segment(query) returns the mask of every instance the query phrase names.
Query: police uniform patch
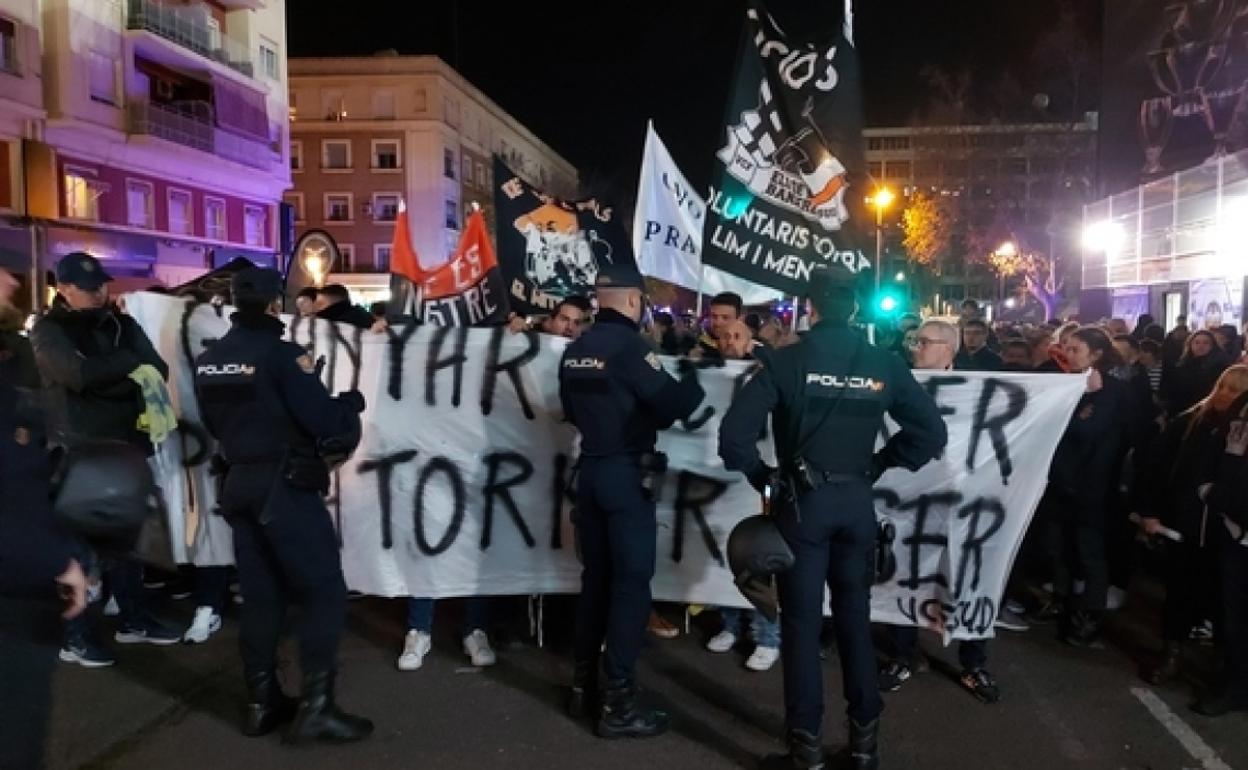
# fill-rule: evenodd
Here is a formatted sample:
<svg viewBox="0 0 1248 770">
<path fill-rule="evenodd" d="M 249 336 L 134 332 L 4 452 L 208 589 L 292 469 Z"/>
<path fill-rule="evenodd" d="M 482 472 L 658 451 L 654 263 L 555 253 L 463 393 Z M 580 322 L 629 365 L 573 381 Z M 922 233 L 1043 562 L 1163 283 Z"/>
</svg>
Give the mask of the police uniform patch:
<svg viewBox="0 0 1248 770">
<path fill-rule="evenodd" d="M 654 352 L 648 352 L 645 357 L 646 362 L 654 369 L 657 371 L 662 371 L 662 365 Z"/>
<path fill-rule="evenodd" d="M 296 362 L 303 371 L 307 374 L 314 374 L 316 367 L 314 362 L 310 354 L 304 354 L 297 358 Z"/>
</svg>

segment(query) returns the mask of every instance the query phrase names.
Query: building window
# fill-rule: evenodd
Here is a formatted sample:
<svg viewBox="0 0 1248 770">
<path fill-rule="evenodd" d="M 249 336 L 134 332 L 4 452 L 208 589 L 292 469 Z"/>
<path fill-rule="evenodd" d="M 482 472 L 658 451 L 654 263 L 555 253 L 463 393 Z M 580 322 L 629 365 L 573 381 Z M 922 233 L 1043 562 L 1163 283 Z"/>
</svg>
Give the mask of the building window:
<svg viewBox="0 0 1248 770">
<path fill-rule="evenodd" d="M 18 63 L 17 48 L 16 25 L 9 19 L 0 18 L 0 70 L 14 74 L 18 74 Z"/>
<path fill-rule="evenodd" d="M 247 245 L 256 246 L 266 246 L 267 216 L 266 208 L 261 206 L 245 205 L 244 210 L 244 241 Z"/>
<path fill-rule="evenodd" d="M 356 265 L 355 260 L 354 245 L 349 243 L 339 243 L 338 247 L 341 259 L 338 272 L 355 272 Z"/>
<path fill-rule="evenodd" d="M 324 218 L 326 222 L 352 222 L 352 193 L 327 193 L 324 197 Z"/>
<path fill-rule="evenodd" d="M 301 172 L 303 169 L 303 148 L 302 141 L 296 140 L 290 141 L 290 166 L 292 172 Z"/>
<path fill-rule="evenodd" d="M 904 181 L 909 180 L 911 176 L 911 161 L 889 161 L 886 165 L 886 177 L 890 179 Z"/>
<path fill-rule="evenodd" d="M 473 160 L 465 155 L 462 160 L 462 176 L 461 178 L 464 183 L 471 183 L 474 179 L 472 171 L 473 171 Z"/>
<path fill-rule="evenodd" d="M 283 201 L 292 207 L 295 222 L 305 222 L 305 202 L 303 193 L 296 193 L 292 192 L 283 194 Z"/>
<path fill-rule="evenodd" d="M 392 120 L 396 118 L 395 109 L 395 95 L 393 90 L 387 89 L 379 89 L 373 93 L 373 107 L 374 119 L 383 120 Z"/>
<path fill-rule="evenodd" d="M 116 92 L 116 63 L 114 58 L 91 49 L 88 53 L 89 71 L 89 91 L 91 99 L 98 102 L 115 105 L 117 101 Z"/>
<path fill-rule="evenodd" d="M 874 179 L 879 179 L 882 175 L 882 163 L 878 161 L 872 161 L 867 163 L 867 170 L 868 176 Z"/>
<path fill-rule="evenodd" d="M 333 170 L 348 170 L 352 168 L 351 147 L 350 140 L 322 140 L 322 168 Z"/>
<path fill-rule="evenodd" d="M 109 188 L 94 178 L 94 173 L 83 169 L 66 166 L 63 179 L 65 192 L 65 206 L 66 214 L 69 218 L 99 221 L 98 198 Z"/>
<path fill-rule="evenodd" d="M 167 193 L 168 213 L 168 233 L 182 235 L 194 235 L 192 194 L 185 190 L 170 188 Z"/>
<path fill-rule="evenodd" d="M 398 140 L 372 140 L 372 170 L 390 170 L 400 168 L 400 145 Z"/>
<path fill-rule="evenodd" d="M 450 148 L 444 148 L 444 176 L 449 179 L 455 179 L 455 152 Z"/>
<path fill-rule="evenodd" d="M 154 189 L 151 183 L 127 178 L 126 183 L 127 217 L 128 226 L 150 229 L 154 227 Z"/>
<path fill-rule="evenodd" d="M 275 44 L 271 41 L 262 38 L 259 48 L 259 60 L 260 68 L 266 77 L 272 80 L 280 80 L 280 73 L 278 57 Z"/>
<path fill-rule="evenodd" d="M 347 119 L 347 113 L 345 107 L 343 92 L 336 90 L 323 92 L 323 111 L 325 114 L 325 120 L 330 121 L 339 121 Z"/>
<path fill-rule="evenodd" d="M 881 149 L 881 139 L 877 137 L 873 137 L 867 139 L 867 147 L 868 151 L 877 151 Z"/>
<path fill-rule="evenodd" d="M 388 244 L 375 244 L 373 250 L 373 260 L 375 269 L 379 272 L 389 272 L 392 246 Z"/>
<path fill-rule="evenodd" d="M 447 229 L 457 230 L 459 226 L 458 221 L 458 206 L 456 201 L 450 200 L 445 201 L 445 225 Z"/>
<path fill-rule="evenodd" d="M 373 195 L 372 202 L 372 211 L 374 221 L 381 222 L 391 222 L 397 220 L 400 196 L 396 193 L 379 193 Z"/>
<path fill-rule="evenodd" d="M 486 173 L 486 169 L 483 163 L 477 161 L 476 166 L 477 177 L 479 185 L 483 187 L 488 187 L 489 185 L 488 179 Z"/>
<path fill-rule="evenodd" d="M 205 197 L 204 206 L 205 238 L 221 241 L 227 240 L 226 214 L 226 204 L 224 199 Z"/>
</svg>

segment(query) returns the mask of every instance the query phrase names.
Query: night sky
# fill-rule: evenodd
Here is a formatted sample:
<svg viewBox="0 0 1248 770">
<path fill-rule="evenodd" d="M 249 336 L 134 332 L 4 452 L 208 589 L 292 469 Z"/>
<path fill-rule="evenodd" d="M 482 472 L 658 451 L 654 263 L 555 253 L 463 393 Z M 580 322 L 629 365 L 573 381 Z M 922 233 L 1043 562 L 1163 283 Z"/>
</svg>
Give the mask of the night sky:
<svg viewBox="0 0 1248 770">
<path fill-rule="evenodd" d="M 691 182 L 704 189 L 722 136 L 720 128 L 744 14 L 745 0 L 678 0 L 623 2 L 468 3 L 367 0 L 287 0 L 289 52 L 291 56 L 365 55 L 391 47 L 403 54 L 437 54 L 581 170 L 581 180 L 597 195 L 635 188 L 647 119 L 653 118 L 658 132 Z M 927 96 L 918 75 L 925 63 L 951 70 L 966 69 L 985 81 L 1023 66 L 1038 34 L 1057 14 L 1059 0 L 1009 2 L 1002 0 L 857 0 L 855 35 L 863 66 L 866 125 L 905 125 Z M 766 6 L 791 31 L 812 14 L 839 19 L 840 0 L 774 0 Z M 1096 0 L 1078 0 L 1093 25 L 1097 21 Z M 350 23 L 342 18 L 344 7 L 350 9 Z"/>
</svg>

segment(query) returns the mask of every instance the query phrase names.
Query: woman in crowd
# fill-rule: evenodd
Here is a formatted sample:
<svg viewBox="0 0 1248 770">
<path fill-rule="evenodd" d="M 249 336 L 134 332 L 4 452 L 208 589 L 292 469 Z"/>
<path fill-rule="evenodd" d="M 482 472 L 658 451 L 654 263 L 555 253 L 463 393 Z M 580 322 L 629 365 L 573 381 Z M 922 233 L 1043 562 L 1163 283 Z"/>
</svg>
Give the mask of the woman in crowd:
<svg viewBox="0 0 1248 770">
<path fill-rule="evenodd" d="M 1210 393 L 1222 372 L 1230 363 L 1226 355 L 1218 345 L 1212 333 L 1201 329 L 1189 335 L 1184 344 L 1184 352 L 1173 369 L 1163 375 L 1162 390 L 1168 416 L 1173 417 L 1187 410 Z"/>
<path fill-rule="evenodd" d="M 1212 486 L 1207 496 L 1212 530 L 1217 530 L 1221 541 L 1218 546 L 1221 600 L 1224 669 L 1212 688 L 1193 705 L 1195 712 L 1216 718 L 1230 711 L 1248 711 L 1248 393 L 1243 393 L 1231 407 L 1222 451 L 1215 461 Z"/>
<path fill-rule="evenodd" d="M 1194 625 L 1217 616 L 1216 561 L 1219 522 L 1210 522 L 1201 493 L 1225 444 L 1225 433 L 1232 405 L 1248 388 L 1248 366 L 1232 366 L 1222 373 L 1211 393 L 1169 422 L 1145 461 L 1141 482 L 1147 493 L 1138 496 L 1142 509 L 1142 529 L 1152 536 L 1168 530 L 1179 534 L 1181 541 L 1166 541 L 1166 593 L 1162 623 L 1164 649 L 1160 663 L 1144 668 L 1142 677 L 1156 685 L 1179 674 L 1183 644 Z"/>
<path fill-rule="evenodd" d="M 1105 609 L 1109 582 L 1106 547 L 1106 533 L 1110 496 L 1115 486 L 1113 473 L 1119 461 L 1127 409 L 1124 385 L 1109 374 L 1121 361 L 1109 337 L 1100 328 L 1085 326 L 1069 334 L 1063 354 L 1068 372 L 1087 373 L 1087 386 L 1054 453 L 1040 514 L 1045 528 L 1045 541 L 1053 572 L 1055 605 L 1062 607 L 1059 637 L 1075 646 L 1093 646 L 1099 637 L 1101 615 Z M 1085 580 L 1084 594 L 1076 599 L 1071 589 L 1075 572 Z"/>
</svg>

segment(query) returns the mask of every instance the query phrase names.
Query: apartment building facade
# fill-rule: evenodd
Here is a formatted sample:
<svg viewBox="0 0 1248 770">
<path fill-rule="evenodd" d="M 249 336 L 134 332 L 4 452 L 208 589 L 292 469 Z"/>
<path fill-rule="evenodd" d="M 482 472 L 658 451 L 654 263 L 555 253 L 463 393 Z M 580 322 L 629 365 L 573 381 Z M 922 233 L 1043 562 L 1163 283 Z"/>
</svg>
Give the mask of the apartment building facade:
<svg viewBox="0 0 1248 770">
<path fill-rule="evenodd" d="M 159 283 L 177 285 L 239 255 L 276 266 L 278 205 L 289 182 L 284 0 L 0 0 L 0 36 L 8 22 L 17 28 L 15 50 L 28 57 L 15 74 L 6 68 L 0 75 L 0 99 L 23 104 L 37 91 L 42 101 L 19 127 L 7 119 L 0 130 L 21 159 L 15 191 L 35 194 L 18 196 L 0 235 L 2 253 L 17 253 L 45 270 L 63 253 L 81 248 L 106 261 L 123 289 Z M 55 190 L 51 208 L 40 204 L 40 191 Z"/>
<path fill-rule="evenodd" d="M 406 203 L 416 253 L 427 268 L 443 263 L 456 246 L 466 216 L 474 202 L 482 207 L 492 234 L 496 232 L 493 213 L 492 155 L 499 154 L 519 173 L 556 196 L 573 197 L 579 179 L 574 167 L 444 62 L 435 56 L 402 56 L 389 52 L 367 57 L 290 59 L 291 173 L 293 186 L 284 198 L 295 210 L 297 231 L 322 230 L 331 234 L 341 249 L 342 261 L 332 268 L 328 281 L 346 284 L 361 302 L 387 297 L 390 249 L 400 200 Z"/>
</svg>

